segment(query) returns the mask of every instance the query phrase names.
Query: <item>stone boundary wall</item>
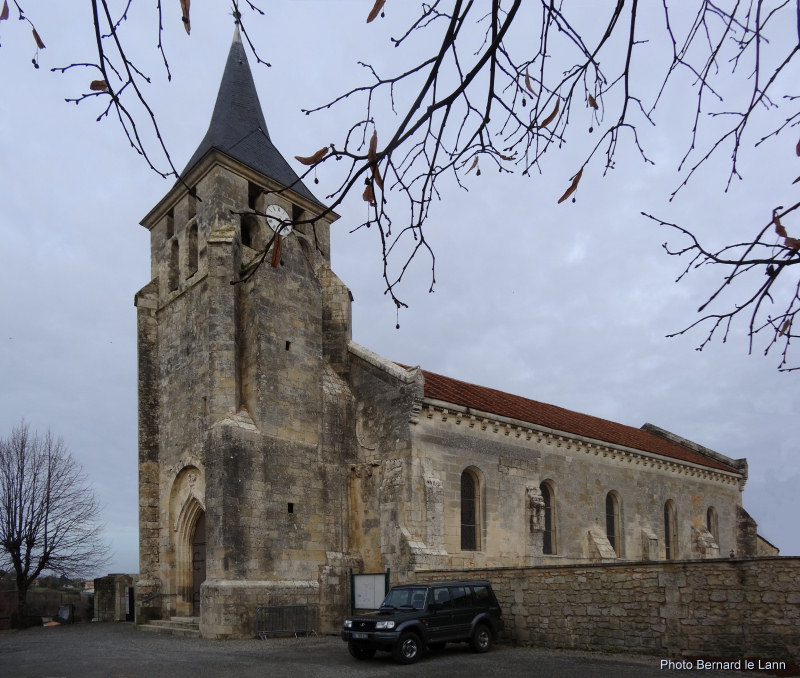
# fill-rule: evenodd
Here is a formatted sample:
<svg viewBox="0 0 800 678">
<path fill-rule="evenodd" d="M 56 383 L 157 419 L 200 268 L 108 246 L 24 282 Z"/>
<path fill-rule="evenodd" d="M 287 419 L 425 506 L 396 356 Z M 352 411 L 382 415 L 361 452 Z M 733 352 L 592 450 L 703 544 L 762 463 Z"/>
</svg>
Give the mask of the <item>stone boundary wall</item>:
<svg viewBox="0 0 800 678">
<path fill-rule="evenodd" d="M 734 660 L 749 657 L 781 661 L 800 661 L 800 557 L 701 560 L 696 561 L 607 563 L 521 568 L 492 568 L 457 571 L 413 571 L 396 577 L 403 582 L 484 578 L 491 581 L 502 606 L 506 629 L 503 635 L 513 642 L 551 648 L 566 648 L 599 651 L 622 651 L 664 656 L 709 657 Z"/>
</svg>

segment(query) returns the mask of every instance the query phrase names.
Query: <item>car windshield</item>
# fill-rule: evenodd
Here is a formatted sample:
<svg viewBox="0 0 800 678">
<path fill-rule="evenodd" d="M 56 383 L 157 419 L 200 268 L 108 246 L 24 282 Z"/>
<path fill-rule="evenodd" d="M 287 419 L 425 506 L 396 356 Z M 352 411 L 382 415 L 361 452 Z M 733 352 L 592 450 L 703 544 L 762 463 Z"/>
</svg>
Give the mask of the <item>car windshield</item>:
<svg viewBox="0 0 800 678">
<path fill-rule="evenodd" d="M 424 608 L 427 589 L 423 587 L 415 588 L 397 588 L 390 591 L 381 605 L 381 608 L 408 609 L 415 609 L 419 610 Z"/>
</svg>

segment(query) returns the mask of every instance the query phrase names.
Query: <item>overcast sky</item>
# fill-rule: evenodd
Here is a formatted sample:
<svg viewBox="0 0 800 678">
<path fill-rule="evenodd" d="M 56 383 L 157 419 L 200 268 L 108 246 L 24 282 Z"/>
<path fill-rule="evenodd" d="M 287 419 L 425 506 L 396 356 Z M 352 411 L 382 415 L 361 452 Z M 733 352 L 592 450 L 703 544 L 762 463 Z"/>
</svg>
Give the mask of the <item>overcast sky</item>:
<svg viewBox="0 0 800 678">
<path fill-rule="evenodd" d="M 711 268 L 674 283 L 685 264 L 663 253 L 662 242 L 681 243 L 673 234 L 640 216 L 642 210 L 691 226 L 701 237 L 719 245 L 751 236 L 791 194 L 784 187 L 799 173 L 794 136 L 739 160 L 744 179 L 725 194 L 726 163 L 713 164 L 672 204 L 666 200 L 677 183 L 675 169 L 687 143 L 686 100 L 677 95 L 666 107 L 658 127 L 641 132 L 655 166 L 646 165 L 623 148 L 615 170 L 603 179 L 599 167 L 585 171 L 576 203 L 555 204 L 581 162 L 581 147 L 569 148 L 549 158 L 541 175 L 532 179 L 486 172 L 469 178 L 468 192 L 449 184 L 431 213 L 428 235 L 436 252 L 436 293 L 428 294 L 430 262 L 420 261 L 399 293 L 410 306 L 397 320 L 394 305 L 383 295 L 375 230 L 349 232 L 365 218 L 365 204 L 357 197 L 343 206 L 333 230 L 332 267 L 353 292 L 354 340 L 392 360 L 635 426 L 650 422 L 732 457 L 749 459 L 749 478 L 742 500 L 764 536 L 788 555 L 800 555 L 798 438 L 800 373 L 779 374 L 778 357 L 757 346 L 750 356 L 743 324 L 736 325 L 726 344 L 715 342 L 698 353 L 703 331 L 672 339 L 664 337 L 691 323 L 721 274 Z M 5 435 L 24 417 L 33 427 L 58 433 L 88 472 L 103 506 L 114 572 L 138 572 L 136 357 L 135 293 L 150 280 L 148 232 L 138 222 L 170 187 L 132 151 L 114 119 L 97 122 L 99 100 L 69 105 L 63 100 L 84 92 L 94 75 L 82 70 L 53 75 L 49 68 L 93 59 L 90 9 L 32 3 L 29 10 L 47 48 L 38 52 L 39 70 L 30 65 L 36 51 L 28 26 L 12 17 L 0 26 L 0 237 L 0 434 Z M 359 58 L 391 68 L 389 35 L 398 35 L 401 25 L 390 0 L 387 18 L 367 27 L 363 22 L 371 1 L 265 1 L 270 16 L 251 25 L 271 69 L 251 63 L 273 142 L 287 159 L 308 154 L 342 135 L 348 121 L 335 112 L 306 117 L 299 109 L 321 104 L 366 77 Z M 155 10 L 141 5 L 124 27 L 153 83 L 147 91 L 177 167 L 182 169 L 206 131 L 233 31 L 228 13 L 195 4 L 191 36 L 186 36 L 178 18 L 165 15 L 165 42 L 173 77 L 169 85 L 158 62 Z M 321 200 L 336 184 L 337 176 L 325 169 L 312 189 Z"/>
</svg>

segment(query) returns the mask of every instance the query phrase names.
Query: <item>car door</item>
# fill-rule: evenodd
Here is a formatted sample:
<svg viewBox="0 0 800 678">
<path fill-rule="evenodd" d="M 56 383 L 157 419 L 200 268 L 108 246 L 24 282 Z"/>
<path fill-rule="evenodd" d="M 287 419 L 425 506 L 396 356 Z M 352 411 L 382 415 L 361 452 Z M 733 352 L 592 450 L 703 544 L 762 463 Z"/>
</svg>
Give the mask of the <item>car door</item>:
<svg viewBox="0 0 800 678">
<path fill-rule="evenodd" d="M 430 600 L 428 606 L 430 614 L 428 625 L 428 642 L 434 643 L 439 642 L 444 642 L 450 639 L 453 634 L 453 611 L 452 602 L 448 586 L 433 586 L 430 592 Z"/>
<path fill-rule="evenodd" d="M 469 587 L 463 586 L 450 586 L 450 594 L 453 606 L 452 630 L 453 639 L 463 640 L 469 637 L 471 629 L 471 624 L 474 613 L 474 608 L 472 602 L 472 596 Z"/>
</svg>

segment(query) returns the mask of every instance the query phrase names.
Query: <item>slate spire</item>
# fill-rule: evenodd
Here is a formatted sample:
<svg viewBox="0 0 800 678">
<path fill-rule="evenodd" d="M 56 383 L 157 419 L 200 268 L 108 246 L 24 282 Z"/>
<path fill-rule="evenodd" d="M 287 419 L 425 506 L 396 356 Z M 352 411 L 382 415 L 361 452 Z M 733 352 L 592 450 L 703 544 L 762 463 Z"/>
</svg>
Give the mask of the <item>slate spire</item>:
<svg viewBox="0 0 800 678">
<path fill-rule="evenodd" d="M 318 204 L 320 203 L 303 184 L 284 158 L 280 154 L 271 140 L 237 24 L 220 85 L 214 109 L 207 133 L 189 161 L 182 174 L 186 174 L 212 147 Z"/>
</svg>

